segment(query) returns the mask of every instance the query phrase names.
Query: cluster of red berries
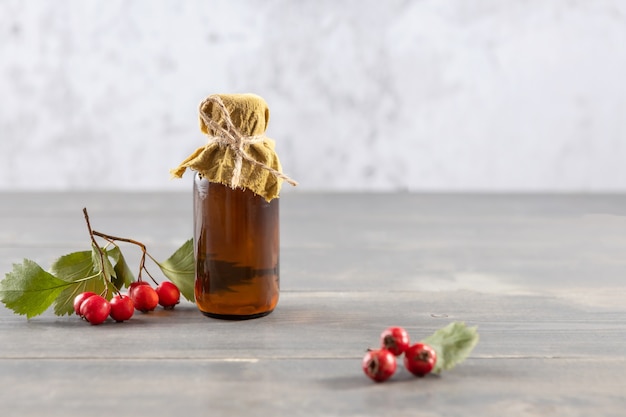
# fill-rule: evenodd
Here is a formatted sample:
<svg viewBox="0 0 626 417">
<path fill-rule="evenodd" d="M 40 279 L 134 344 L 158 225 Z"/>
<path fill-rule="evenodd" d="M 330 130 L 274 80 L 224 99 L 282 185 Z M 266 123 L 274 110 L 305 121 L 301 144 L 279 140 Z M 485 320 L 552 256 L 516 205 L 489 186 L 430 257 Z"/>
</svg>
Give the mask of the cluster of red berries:
<svg viewBox="0 0 626 417">
<path fill-rule="evenodd" d="M 404 354 L 404 366 L 408 371 L 417 376 L 422 377 L 431 372 L 436 363 L 437 357 L 435 350 L 427 344 L 421 343 L 410 344 L 409 336 L 405 329 L 398 327 L 390 327 L 383 331 L 380 337 L 381 341 L 381 348 L 368 350 L 362 361 L 362 368 L 366 375 L 377 382 L 382 382 L 388 379 L 395 373 L 397 366 L 396 357 Z"/>
<path fill-rule="evenodd" d="M 151 287 L 146 281 L 136 281 L 130 285 L 128 295 L 116 294 L 109 302 L 103 297 L 92 292 L 84 292 L 76 296 L 73 303 L 74 311 L 80 316 L 93 325 L 97 325 L 103 323 L 109 316 L 117 322 L 122 322 L 130 319 L 133 315 L 135 309 L 145 313 L 152 311 L 159 305 L 166 309 L 173 309 L 175 305 L 179 303 L 180 297 L 180 292 L 177 286 L 171 282 L 165 281 L 159 284 L 156 289 Z"/>
</svg>

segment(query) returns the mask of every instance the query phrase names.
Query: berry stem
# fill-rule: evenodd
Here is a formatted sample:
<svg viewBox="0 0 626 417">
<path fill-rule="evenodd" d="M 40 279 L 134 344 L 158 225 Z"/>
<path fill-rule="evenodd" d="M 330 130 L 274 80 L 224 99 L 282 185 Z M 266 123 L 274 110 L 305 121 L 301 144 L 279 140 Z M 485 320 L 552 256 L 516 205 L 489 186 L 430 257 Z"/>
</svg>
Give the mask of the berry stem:
<svg viewBox="0 0 626 417">
<path fill-rule="evenodd" d="M 118 241 L 133 244 L 139 246 L 142 252 L 142 255 L 140 259 L 139 266 L 138 281 L 142 281 L 141 275 L 144 270 L 156 285 L 157 284 L 156 280 L 152 276 L 147 269 L 145 265 L 147 256 L 154 260 L 147 251 L 146 246 L 142 243 L 138 241 L 133 239 L 120 237 L 100 232 L 94 230 L 93 235 L 100 237 L 114 244 Z"/>
<path fill-rule="evenodd" d="M 145 264 L 143 268 L 143 269 L 153 282 L 156 285 L 158 285 L 158 283 L 145 266 Z"/>
<path fill-rule="evenodd" d="M 86 208 L 83 209 L 84 216 L 90 237 L 94 247 L 97 248 L 100 258 L 100 263 L 101 269 L 99 273 L 102 277 L 104 282 L 105 292 L 105 296 L 108 291 L 108 280 L 106 279 L 105 266 L 104 268 L 105 263 L 104 259 L 105 255 L 103 251 L 96 241 L 94 236 L 94 232 L 91 226 L 88 213 Z"/>
</svg>

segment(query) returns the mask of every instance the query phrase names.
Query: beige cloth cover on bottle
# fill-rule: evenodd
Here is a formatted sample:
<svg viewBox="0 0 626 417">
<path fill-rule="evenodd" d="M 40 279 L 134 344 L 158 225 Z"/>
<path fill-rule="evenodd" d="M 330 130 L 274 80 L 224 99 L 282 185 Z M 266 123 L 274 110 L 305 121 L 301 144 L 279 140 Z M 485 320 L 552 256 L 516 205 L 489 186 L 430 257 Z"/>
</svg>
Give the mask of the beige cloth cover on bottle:
<svg viewBox="0 0 626 417">
<path fill-rule="evenodd" d="M 274 141 L 264 135 L 269 121 L 269 108 L 264 99 L 254 94 L 221 94 L 210 96 L 201 103 L 199 108 L 200 130 L 209 137 L 208 144 L 197 149 L 176 168 L 170 171 L 173 178 L 181 178 L 187 168 L 194 170 L 210 181 L 223 184 L 235 188 L 239 187 L 248 189 L 270 201 L 279 196 L 283 180 L 295 186 L 297 183 L 282 173 L 282 168 L 275 150 Z"/>
</svg>

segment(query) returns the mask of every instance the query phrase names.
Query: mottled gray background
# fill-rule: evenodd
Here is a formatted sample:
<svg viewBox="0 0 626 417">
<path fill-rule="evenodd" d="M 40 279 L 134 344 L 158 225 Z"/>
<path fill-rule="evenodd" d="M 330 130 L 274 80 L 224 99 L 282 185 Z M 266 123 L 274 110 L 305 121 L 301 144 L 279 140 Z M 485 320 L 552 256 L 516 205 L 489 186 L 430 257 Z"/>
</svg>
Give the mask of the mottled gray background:
<svg viewBox="0 0 626 417">
<path fill-rule="evenodd" d="M 273 113 L 268 133 L 275 139 L 286 172 L 301 182 L 300 190 L 523 191 L 626 191 L 626 2 L 619 0 L 576 1 L 572 0 L 282 1 L 0 0 L 0 190 L 120 189 L 125 190 L 189 190 L 190 178 L 170 182 L 168 171 L 206 139 L 197 130 L 196 107 L 205 96 L 217 92 L 254 92 L 266 98 Z"/>
</svg>

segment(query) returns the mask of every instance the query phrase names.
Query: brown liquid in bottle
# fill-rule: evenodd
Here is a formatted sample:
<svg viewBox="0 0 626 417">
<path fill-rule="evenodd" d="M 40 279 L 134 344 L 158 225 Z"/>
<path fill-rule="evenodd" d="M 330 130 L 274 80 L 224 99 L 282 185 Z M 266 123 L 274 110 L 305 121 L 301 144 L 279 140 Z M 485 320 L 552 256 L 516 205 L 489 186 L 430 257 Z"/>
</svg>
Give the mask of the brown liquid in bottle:
<svg viewBox="0 0 626 417">
<path fill-rule="evenodd" d="M 216 183 L 210 182 L 197 174 L 194 181 L 194 236 L 196 263 L 195 296 L 197 307 L 207 316 L 224 319 L 246 319 L 264 316 L 272 312 L 278 302 L 279 292 L 279 203 L 277 198 L 269 202 L 249 190 L 239 188 L 235 189 Z"/>
</svg>

